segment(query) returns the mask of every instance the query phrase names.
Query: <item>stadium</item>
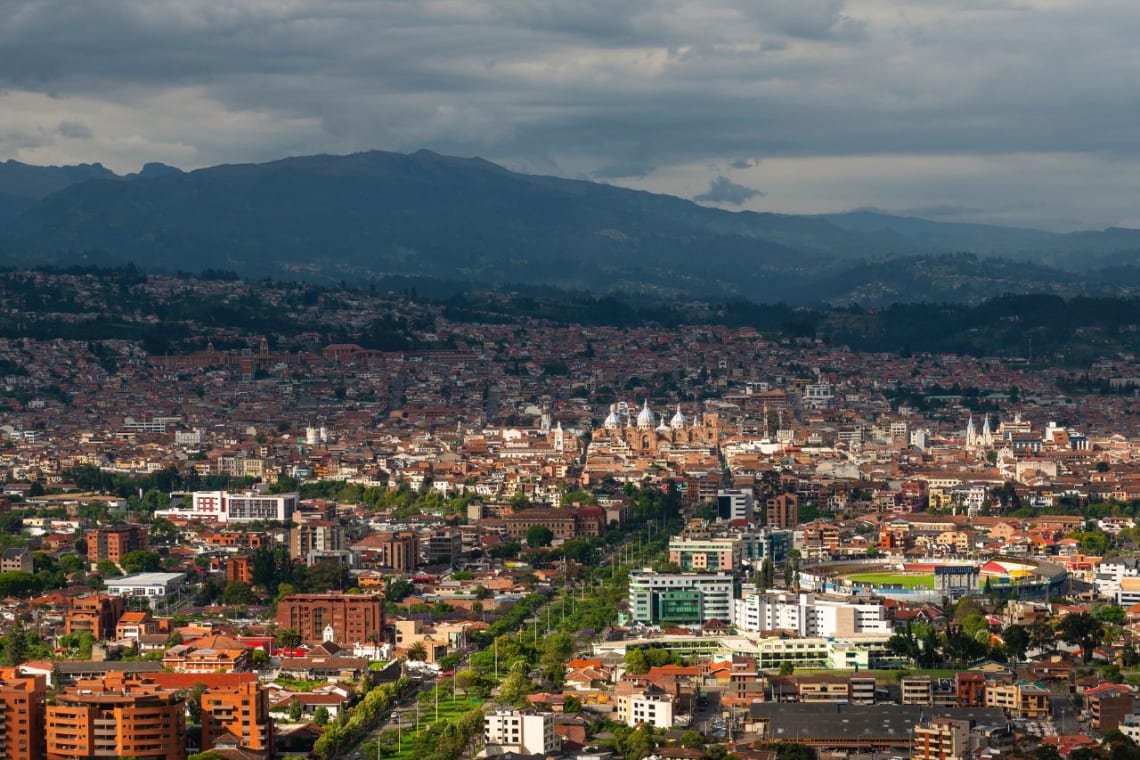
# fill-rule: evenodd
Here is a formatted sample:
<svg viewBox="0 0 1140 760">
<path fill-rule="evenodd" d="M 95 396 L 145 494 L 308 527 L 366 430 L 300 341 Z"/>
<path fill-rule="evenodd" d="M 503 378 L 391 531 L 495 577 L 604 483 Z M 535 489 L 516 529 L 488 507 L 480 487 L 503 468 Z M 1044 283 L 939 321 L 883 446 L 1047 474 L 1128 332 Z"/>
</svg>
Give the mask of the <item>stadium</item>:
<svg viewBox="0 0 1140 760">
<path fill-rule="evenodd" d="M 882 558 L 857 561 L 826 562 L 801 568 L 800 583 L 803 590 L 851 595 L 871 595 L 908 601 L 940 602 L 944 597 L 955 598 L 968 594 L 984 593 L 1030 599 L 1045 598 L 1062 593 L 1067 580 L 1065 567 L 1029 558 L 995 557 L 987 560 L 935 559 L 931 558 L 905 562 Z"/>
</svg>

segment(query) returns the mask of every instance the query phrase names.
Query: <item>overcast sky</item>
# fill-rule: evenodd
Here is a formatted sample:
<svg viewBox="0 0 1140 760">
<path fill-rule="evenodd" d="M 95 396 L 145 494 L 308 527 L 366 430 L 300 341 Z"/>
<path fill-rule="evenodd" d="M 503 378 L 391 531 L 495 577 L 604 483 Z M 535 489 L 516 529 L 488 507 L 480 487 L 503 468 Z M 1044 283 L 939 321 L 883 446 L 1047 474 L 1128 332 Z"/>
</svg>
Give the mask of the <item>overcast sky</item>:
<svg viewBox="0 0 1140 760">
<path fill-rule="evenodd" d="M 724 207 L 804 213 L 875 207 L 946 220 L 985 221 L 1064 229 L 1140 223 L 1140 2 L 1133 0 L 449 0 L 0 0 L 0 156 L 37 164 L 99 161 L 121 173 L 151 160 L 189 168 L 321 152 L 430 149 L 461 155 L 479 155 L 521 170 L 578 177 L 675 194 Z"/>
</svg>

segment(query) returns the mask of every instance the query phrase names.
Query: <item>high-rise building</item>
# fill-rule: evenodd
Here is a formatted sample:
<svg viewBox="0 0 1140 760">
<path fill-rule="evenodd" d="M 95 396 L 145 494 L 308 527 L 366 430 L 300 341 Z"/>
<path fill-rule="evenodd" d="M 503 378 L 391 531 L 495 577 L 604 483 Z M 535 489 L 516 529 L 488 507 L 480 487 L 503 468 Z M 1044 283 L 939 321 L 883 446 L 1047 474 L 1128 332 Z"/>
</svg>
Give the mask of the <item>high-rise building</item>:
<svg viewBox="0 0 1140 760">
<path fill-rule="evenodd" d="M 332 552 L 346 549 L 343 526 L 331 521 L 309 521 L 293 526 L 290 535 L 290 555 L 292 559 L 307 564 L 311 554 L 318 552 Z"/>
<path fill-rule="evenodd" d="M 88 632 L 92 634 L 96 640 L 106 640 L 111 638 L 115 632 L 116 625 L 126 610 L 126 601 L 123 597 L 99 593 L 93 593 L 72 600 L 70 609 L 65 613 L 65 633 L 70 634 Z"/>
<path fill-rule="evenodd" d="M 796 527 L 799 521 L 798 510 L 798 497 L 794 494 L 781 494 L 766 500 L 766 523 L 769 528 L 776 529 L 792 529 Z"/>
<path fill-rule="evenodd" d="M 0 669 L 0 756 L 8 760 L 41 760 L 43 749 L 44 698 L 46 687 L 45 677 L 41 675 L 24 675 L 14 668 Z"/>
<path fill-rule="evenodd" d="M 121 758 L 132 757 L 138 760 L 184 760 L 186 756 L 185 699 L 179 692 L 162 689 L 147 680 L 110 676 L 100 679 L 82 680 L 57 695 L 54 703 L 45 708 L 46 760 L 84 760 L 95 757 Z"/>
<path fill-rule="evenodd" d="M 556 750 L 556 738 L 554 732 L 554 715 L 550 713 L 534 713 L 530 711 L 514 710 L 498 710 L 485 714 L 484 719 L 484 737 L 487 747 L 493 749 L 495 754 L 510 752 L 528 755 L 545 755 Z"/>
<path fill-rule="evenodd" d="M 426 560 L 428 565 L 437 565 L 450 564 L 458 560 L 462 552 L 462 539 L 458 528 L 451 526 L 444 526 L 432 530 L 427 537 L 425 549 Z"/>
<path fill-rule="evenodd" d="M 718 491 L 716 500 L 717 508 L 717 518 L 723 521 L 746 520 L 752 520 L 754 512 L 755 498 L 751 489 L 740 489 L 736 490 L 724 490 Z"/>
<path fill-rule="evenodd" d="M 352 594 L 329 593 L 325 594 L 293 594 L 285 596 L 279 601 L 277 614 L 275 619 L 279 627 L 298 630 L 305 642 L 321 642 L 330 639 L 341 644 L 363 643 L 379 639 L 383 631 L 383 597 L 378 594 Z"/>
<path fill-rule="evenodd" d="M 133 551 L 148 549 L 148 536 L 146 526 L 131 524 L 126 525 L 89 529 L 86 534 L 88 560 L 92 565 L 105 560 L 118 563 L 123 555 Z"/>
<path fill-rule="evenodd" d="M 256 681 L 228 688 L 216 689 L 210 688 L 201 696 L 202 718 L 202 749 L 206 751 L 214 748 L 228 733 L 238 740 L 242 748 L 264 753 L 272 758 L 274 748 L 272 720 L 268 714 L 268 700 L 266 692 Z"/>
<path fill-rule="evenodd" d="M 649 625 L 660 624 L 699 624 L 711 620 L 732 621 L 735 584 L 734 575 L 727 573 L 657 573 L 651 570 L 631 572 L 629 586 L 629 601 L 630 615 L 633 621 Z"/>
</svg>

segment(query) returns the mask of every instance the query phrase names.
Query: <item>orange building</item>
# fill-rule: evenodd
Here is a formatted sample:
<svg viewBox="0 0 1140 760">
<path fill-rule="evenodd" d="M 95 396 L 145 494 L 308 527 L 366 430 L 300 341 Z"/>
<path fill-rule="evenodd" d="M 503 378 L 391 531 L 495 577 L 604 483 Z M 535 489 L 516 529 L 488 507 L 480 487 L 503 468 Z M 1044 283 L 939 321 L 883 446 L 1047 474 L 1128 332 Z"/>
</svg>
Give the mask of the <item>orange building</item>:
<svg viewBox="0 0 1140 760">
<path fill-rule="evenodd" d="M 202 751 L 210 750 L 226 739 L 228 733 L 241 748 L 272 756 L 274 747 L 272 719 L 268 715 L 268 695 L 257 682 L 221 689 L 210 688 L 201 696 L 202 718 Z"/>
<path fill-rule="evenodd" d="M 41 675 L 23 675 L 14 668 L 0 669 L 0 756 L 8 760 L 40 760 L 43 750 L 44 699 L 46 687 L 45 677 Z"/>
<path fill-rule="evenodd" d="M 115 634 L 116 625 L 126 610 L 126 598 L 97 593 L 75 598 L 65 616 L 65 630 L 67 634 L 89 632 L 98 640 L 106 640 Z"/>
<path fill-rule="evenodd" d="M 118 526 L 89 529 L 86 534 L 88 554 L 88 561 L 93 565 L 106 559 L 118 564 L 122 556 L 132 551 L 148 549 L 147 526 L 133 525 Z"/>
<path fill-rule="evenodd" d="M 283 597 L 278 604 L 278 611 L 275 619 L 279 627 L 295 629 L 300 632 L 303 642 L 320 642 L 325 640 L 325 628 L 331 627 L 333 640 L 344 645 L 378 640 L 383 631 L 383 597 L 378 594 L 353 594 L 329 593 L 325 594 L 293 594 Z"/>
<path fill-rule="evenodd" d="M 187 643 L 172 646 L 167 649 L 162 659 L 163 666 L 175 672 L 204 674 L 236 672 L 249 670 L 252 665 L 252 648 L 233 638 L 222 636 L 207 636 Z"/>
<path fill-rule="evenodd" d="M 246 555 L 238 555 L 227 557 L 225 565 L 227 581 L 235 581 L 247 583 L 252 583 L 253 575 L 252 558 Z"/>
<path fill-rule="evenodd" d="M 56 696 L 56 703 L 46 707 L 46 760 L 84 760 L 91 757 L 132 757 L 138 760 L 186 760 L 185 699 L 177 692 L 162 689 L 147 680 L 109 676 L 102 679 L 81 680 Z"/>
</svg>

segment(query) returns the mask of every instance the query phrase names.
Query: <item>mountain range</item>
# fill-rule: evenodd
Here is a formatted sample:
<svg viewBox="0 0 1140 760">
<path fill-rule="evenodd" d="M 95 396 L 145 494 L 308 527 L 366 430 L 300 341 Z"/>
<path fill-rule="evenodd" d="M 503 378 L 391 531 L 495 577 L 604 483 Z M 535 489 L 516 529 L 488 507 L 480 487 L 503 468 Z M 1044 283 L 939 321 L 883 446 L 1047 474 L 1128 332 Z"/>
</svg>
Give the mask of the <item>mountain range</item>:
<svg viewBox="0 0 1140 760">
<path fill-rule="evenodd" d="M 757 301 L 883 305 L 903 301 L 976 301 L 1005 292 L 1129 295 L 1140 288 L 1140 230 L 1120 229 L 1059 234 L 1032 229 L 937 222 L 870 211 L 811 216 L 725 211 L 678 198 L 585 181 L 516 173 L 482 159 L 449 157 L 425 150 L 410 154 L 375 151 L 343 156 L 316 155 L 256 164 L 222 165 L 188 172 L 152 163 L 136 174 L 119 176 L 99 164 L 42 168 L 12 161 L 0 163 L 0 263 L 11 266 L 136 264 L 154 272 L 228 270 L 244 276 L 360 283 L 394 276 L 431 278 L 478 285 L 541 284 L 594 292 L 634 292 L 670 297 L 740 297 Z"/>
</svg>

